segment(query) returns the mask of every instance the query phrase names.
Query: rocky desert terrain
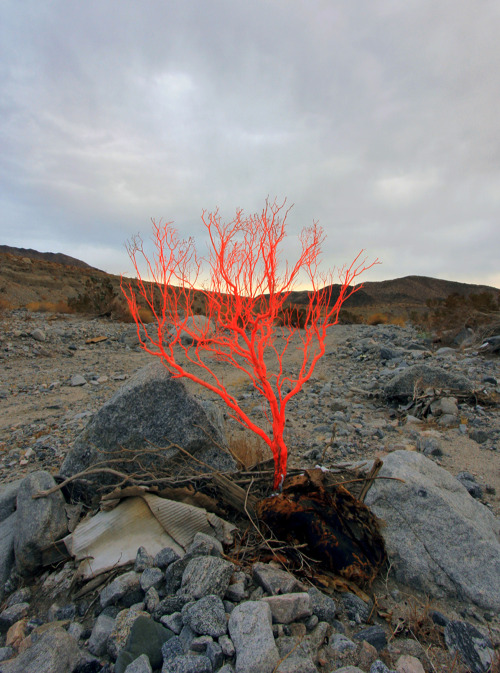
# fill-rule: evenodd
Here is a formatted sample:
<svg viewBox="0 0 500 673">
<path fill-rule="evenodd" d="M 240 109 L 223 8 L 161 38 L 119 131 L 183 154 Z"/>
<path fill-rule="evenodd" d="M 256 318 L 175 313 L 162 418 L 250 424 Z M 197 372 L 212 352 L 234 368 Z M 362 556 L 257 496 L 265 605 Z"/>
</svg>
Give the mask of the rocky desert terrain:
<svg viewBox="0 0 500 673">
<path fill-rule="evenodd" d="M 88 673 L 95 672 L 230 673 L 422 673 L 483 673 L 499 671 L 500 614 L 500 368 L 494 320 L 478 329 L 453 329 L 446 343 L 418 324 L 339 324 L 330 330 L 325 353 L 308 384 L 289 404 L 285 436 L 289 452 L 288 468 L 295 474 L 319 466 L 325 474 L 348 470 L 362 478 L 375 458 L 384 463 L 364 502 L 379 519 L 388 559 L 372 585 L 359 586 L 318 581 L 320 570 L 289 564 L 282 555 L 271 555 L 263 542 L 248 546 L 256 523 L 227 509 L 222 513 L 241 527 L 232 546 L 200 532 L 183 545 L 138 549 L 134 559 L 86 582 L 76 581 L 78 564 L 67 552 L 49 562 L 44 551 L 70 532 L 84 513 L 91 522 L 98 509 L 56 487 L 71 472 L 71 459 L 77 449 L 87 460 L 86 438 L 124 437 L 123 416 L 131 427 L 169 414 L 167 383 L 148 366 L 157 359 L 141 350 L 135 325 L 119 322 L 109 314 L 98 316 L 57 312 L 55 304 L 88 292 L 87 278 L 102 274 L 97 284 L 112 298 L 104 273 L 82 268 L 79 273 L 54 261 L 2 254 L 9 263 L 2 270 L 4 304 L 0 317 L 0 591 L 0 673 Z M 244 470 L 253 462 L 269 458 L 266 448 L 230 418 L 222 400 L 191 382 L 182 383 L 191 409 L 214 404 L 217 432 Z M 213 359 L 209 364 L 253 420 L 266 428 L 265 402 L 239 371 Z M 285 366 L 292 377 L 302 363 L 298 336 L 287 351 Z M 174 408 L 179 432 L 186 431 L 191 422 L 184 400 Z M 52 485 L 55 490 L 49 497 L 33 499 L 31 495 Z M 368 308 L 383 311 L 391 300 L 386 297 Z M 251 497 L 253 480 L 246 487 Z"/>
</svg>

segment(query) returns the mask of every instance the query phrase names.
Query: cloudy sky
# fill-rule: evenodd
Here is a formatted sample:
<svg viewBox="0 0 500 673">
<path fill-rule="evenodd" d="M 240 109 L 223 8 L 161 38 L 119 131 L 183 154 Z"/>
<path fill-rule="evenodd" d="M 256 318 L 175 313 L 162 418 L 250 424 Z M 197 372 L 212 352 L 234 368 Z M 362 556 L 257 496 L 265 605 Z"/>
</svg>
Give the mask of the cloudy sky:
<svg viewBox="0 0 500 673">
<path fill-rule="evenodd" d="M 132 271 L 124 243 L 139 231 L 146 240 L 151 232 L 150 218 L 174 220 L 184 237 L 192 235 L 203 253 L 206 239 L 200 213 L 217 207 L 229 219 L 239 207 L 250 213 L 261 210 L 267 195 L 293 203 L 284 255 L 292 260 L 297 233 L 316 219 L 326 232 L 324 268 L 351 261 L 361 248 L 383 263 L 366 274 L 365 281 L 419 275 L 500 286 L 500 3 L 494 0 L 156 0 L 0 0 L 0 243 L 72 255 L 111 273 Z"/>
</svg>

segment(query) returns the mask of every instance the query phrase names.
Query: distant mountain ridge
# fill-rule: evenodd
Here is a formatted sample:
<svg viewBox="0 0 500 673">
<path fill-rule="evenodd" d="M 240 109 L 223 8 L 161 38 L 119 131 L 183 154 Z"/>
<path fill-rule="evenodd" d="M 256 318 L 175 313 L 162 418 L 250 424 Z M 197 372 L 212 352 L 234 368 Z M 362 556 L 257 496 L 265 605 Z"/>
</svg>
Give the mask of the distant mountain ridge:
<svg viewBox="0 0 500 673">
<path fill-rule="evenodd" d="M 14 307 L 26 306 L 29 302 L 44 301 L 65 301 L 87 291 L 85 287 L 88 282 L 100 284 L 110 283 L 116 295 L 121 297 L 120 286 L 120 276 L 109 274 L 73 257 L 60 253 L 39 252 L 35 250 L 0 245 L 0 300 Z M 400 278 L 382 281 L 368 281 L 345 302 L 345 310 L 366 317 L 379 310 L 390 315 L 409 315 L 411 311 L 425 312 L 432 302 L 445 300 L 455 294 L 468 300 L 473 295 L 491 295 L 496 306 L 500 307 L 500 289 L 489 286 L 451 281 L 416 275 L 411 275 Z M 302 304 L 307 302 L 308 291 L 293 291 L 290 297 L 290 303 Z M 340 290 L 340 285 L 334 285 L 332 296 L 334 302 Z M 24 262 L 27 257 L 31 263 Z"/>
<path fill-rule="evenodd" d="M 410 306 L 423 306 L 430 300 L 443 300 L 454 294 L 464 297 L 477 294 L 487 293 L 496 296 L 500 296 L 500 290 L 491 286 L 481 285 L 451 281 L 422 276 L 411 275 L 400 278 L 382 281 L 369 281 L 361 283 L 363 287 L 355 292 L 345 303 L 346 308 L 360 308 L 384 304 L 394 304 Z M 307 302 L 307 291 L 293 292 L 293 299 L 298 303 Z M 333 287 L 332 297 L 337 297 L 341 286 L 336 283 Z"/>
<path fill-rule="evenodd" d="M 81 260 L 62 253 L 40 252 L 36 250 L 9 246 L 7 245 L 0 245 L 0 253 L 6 253 L 21 257 L 52 262 L 68 266 L 72 266 L 78 268 L 95 269 L 95 268 Z"/>
</svg>

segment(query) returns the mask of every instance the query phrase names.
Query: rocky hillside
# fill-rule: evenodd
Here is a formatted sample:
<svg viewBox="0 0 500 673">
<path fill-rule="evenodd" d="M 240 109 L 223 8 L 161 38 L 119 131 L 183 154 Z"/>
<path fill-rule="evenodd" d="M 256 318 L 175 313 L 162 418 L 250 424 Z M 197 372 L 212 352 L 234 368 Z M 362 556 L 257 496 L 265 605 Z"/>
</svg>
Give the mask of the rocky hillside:
<svg viewBox="0 0 500 673">
<path fill-rule="evenodd" d="M 378 282 L 366 282 L 344 305 L 341 315 L 342 322 L 367 322 L 371 324 L 390 322 L 402 324 L 409 321 L 435 331 L 451 328 L 473 327 L 498 318 L 500 311 L 500 290 L 492 287 L 417 276 L 407 276 L 402 278 Z M 70 306 L 78 310 L 96 314 L 109 313 L 121 318 L 125 311 L 123 307 L 117 311 L 116 302 L 123 304 L 120 289 L 120 278 L 91 267 L 84 262 L 65 255 L 49 253 L 41 253 L 32 250 L 0 246 L 0 307 L 14 308 L 27 307 L 33 310 L 40 308 L 62 312 Z M 307 292 L 293 292 L 290 302 L 299 305 L 307 301 Z M 340 286 L 334 286 L 333 299 L 337 297 Z"/>
<path fill-rule="evenodd" d="M 23 258 L 28 258 L 32 260 L 41 260 L 79 268 L 96 269 L 83 261 L 62 253 L 40 252 L 30 248 L 29 249 L 9 246 L 5 245 L 0 245 L 0 254 L 8 253 L 15 256 Z"/>
</svg>

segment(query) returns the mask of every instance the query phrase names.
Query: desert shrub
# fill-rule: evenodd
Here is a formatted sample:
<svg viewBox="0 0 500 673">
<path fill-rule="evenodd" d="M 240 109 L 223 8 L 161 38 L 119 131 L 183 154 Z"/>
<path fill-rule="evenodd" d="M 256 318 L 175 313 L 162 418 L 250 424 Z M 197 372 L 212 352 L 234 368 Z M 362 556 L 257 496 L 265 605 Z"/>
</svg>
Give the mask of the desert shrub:
<svg viewBox="0 0 500 673">
<path fill-rule="evenodd" d="M 288 306 L 278 313 L 277 324 L 281 326 L 292 326 L 300 329 L 304 329 L 306 325 L 308 312 L 304 306 L 294 304 Z"/>
<path fill-rule="evenodd" d="M 28 303 L 25 307 L 28 311 L 35 312 L 67 313 L 68 314 L 74 313 L 74 309 L 70 307 L 66 301 L 60 300 L 55 302 L 44 300 L 40 301 L 33 301 Z"/>
<path fill-rule="evenodd" d="M 486 292 L 475 294 L 471 294 L 468 299 L 470 306 L 476 310 L 486 312 L 497 312 L 500 308 L 500 294 L 495 301 L 494 295 L 490 293 Z"/>
<path fill-rule="evenodd" d="M 406 325 L 406 320 L 403 315 L 400 315 L 396 316 L 390 316 L 389 323 L 400 327 L 405 327 Z"/>
<path fill-rule="evenodd" d="M 114 320 L 119 322 L 128 323 L 134 322 L 134 318 L 131 313 L 129 308 L 125 300 L 117 297 L 112 303 L 110 309 L 110 317 Z M 146 324 L 154 322 L 155 318 L 153 312 L 148 307 L 139 307 L 139 316 L 142 322 Z"/>
<path fill-rule="evenodd" d="M 0 314 L 1 316 L 4 312 L 13 308 L 12 304 L 6 299 L 0 297 Z"/>
<path fill-rule="evenodd" d="M 339 316 L 339 323 L 344 324 L 363 324 L 364 322 L 362 315 L 353 312 L 345 309 L 341 309 Z"/>
<path fill-rule="evenodd" d="M 389 323 L 389 317 L 385 314 L 379 312 L 369 315 L 366 320 L 366 324 L 371 325 L 385 324 Z"/>
<path fill-rule="evenodd" d="M 119 296 L 108 277 L 101 278 L 94 276 L 90 276 L 85 283 L 85 289 L 76 296 L 68 299 L 68 305 L 77 312 L 84 313 L 102 315 L 111 315 L 115 299 Z"/>
</svg>

